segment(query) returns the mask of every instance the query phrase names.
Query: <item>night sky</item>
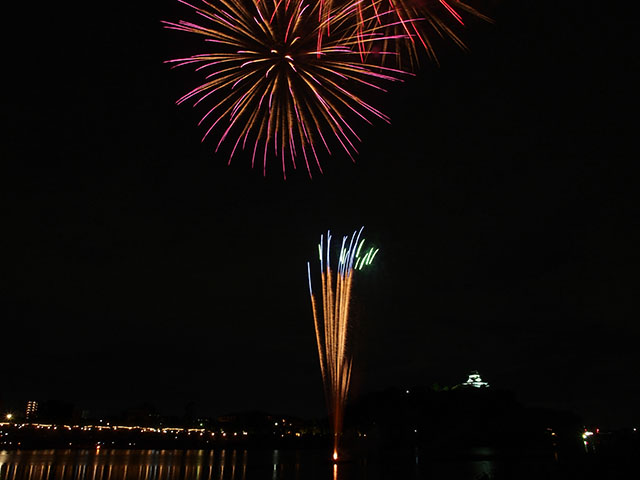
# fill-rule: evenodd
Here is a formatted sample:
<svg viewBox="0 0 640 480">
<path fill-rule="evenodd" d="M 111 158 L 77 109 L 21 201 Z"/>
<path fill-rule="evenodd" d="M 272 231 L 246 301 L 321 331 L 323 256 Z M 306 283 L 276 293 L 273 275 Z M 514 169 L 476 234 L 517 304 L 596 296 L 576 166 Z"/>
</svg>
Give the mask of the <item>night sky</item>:
<svg viewBox="0 0 640 480">
<path fill-rule="evenodd" d="M 154 1 L 50 4 L 7 13 L 10 30 L 4 59 L 3 136 L 3 225 L 2 245 L 0 405 L 20 409 L 26 400 L 67 399 L 93 412 L 116 412 L 148 400 L 162 412 L 181 414 L 189 401 L 205 416 L 253 408 L 316 417 L 325 412 L 306 278 L 306 261 L 316 259 L 318 236 L 329 228 L 338 237 L 364 225 L 367 240 L 381 249 L 372 268 L 359 277 L 354 292 L 355 397 L 387 387 L 461 383 L 474 368 L 494 387 L 513 390 L 524 404 L 574 410 L 590 422 L 613 427 L 640 424 L 638 277 L 637 155 L 632 154 L 631 139 L 637 128 L 632 85 L 631 19 L 602 1 L 485 1 L 496 24 L 475 23 L 463 34 L 471 49 L 467 54 L 442 41 L 439 66 L 425 62 L 418 74 L 376 101 L 393 124 L 358 125 L 363 140 L 354 164 L 341 152 L 322 156 L 324 173 L 310 180 L 303 168 L 283 179 L 278 161 L 271 162 L 266 178 L 241 154 L 227 167 L 227 157 L 214 154 L 215 141 L 200 143 L 199 110 L 173 103 L 200 79 L 189 68 L 172 70 L 162 61 L 196 52 L 187 34 L 162 29 L 160 20 L 194 19 L 190 10 L 173 0 Z"/>
</svg>

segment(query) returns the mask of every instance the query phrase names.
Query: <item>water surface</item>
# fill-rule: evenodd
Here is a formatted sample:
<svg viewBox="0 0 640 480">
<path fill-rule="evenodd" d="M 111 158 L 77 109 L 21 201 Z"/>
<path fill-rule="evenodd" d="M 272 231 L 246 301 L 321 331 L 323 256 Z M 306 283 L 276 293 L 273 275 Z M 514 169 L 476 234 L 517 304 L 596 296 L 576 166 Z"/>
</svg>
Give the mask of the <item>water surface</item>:
<svg viewBox="0 0 640 480">
<path fill-rule="evenodd" d="M 103 448 L 88 450 L 26 450 L 0 451 L 0 480 L 317 480 L 421 480 L 425 479 L 450 480 L 481 480 L 505 478 L 531 479 L 556 478 L 553 460 L 539 458 L 495 459 L 491 451 L 479 451 L 474 455 L 465 459 L 435 460 L 417 449 L 402 451 L 360 455 L 347 462 L 335 465 L 328 461 L 328 453 L 323 450 L 223 449 L 209 450 L 120 450 Z"/>
</svg>

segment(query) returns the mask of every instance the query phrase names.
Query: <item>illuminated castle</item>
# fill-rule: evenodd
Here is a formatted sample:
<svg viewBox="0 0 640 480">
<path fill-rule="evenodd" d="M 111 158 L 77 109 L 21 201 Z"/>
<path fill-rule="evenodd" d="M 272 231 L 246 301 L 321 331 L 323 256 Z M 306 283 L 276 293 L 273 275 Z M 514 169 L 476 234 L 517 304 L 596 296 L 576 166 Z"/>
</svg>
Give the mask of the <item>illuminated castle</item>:
<svg viewBox="0 0 640 480">
<path fill-rule="evenodd" d="M 489 388 L 489 383 L 482 381 L 482 380 L 478 372 L 474 370 L 470 373 L 467 381 L 455 387 L 466 387 L 485 388 Z"/>
</svg>

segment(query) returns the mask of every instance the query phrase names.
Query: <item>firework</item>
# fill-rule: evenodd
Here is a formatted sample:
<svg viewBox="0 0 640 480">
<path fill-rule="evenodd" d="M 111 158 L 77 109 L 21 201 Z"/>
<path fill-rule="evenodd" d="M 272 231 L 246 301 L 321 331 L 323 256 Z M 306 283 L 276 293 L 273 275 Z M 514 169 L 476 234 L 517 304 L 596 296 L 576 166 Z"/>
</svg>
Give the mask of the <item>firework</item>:
<svg viewBox="0 0 640 480">
<path fill-rule="evenodd" d="M 448 38 L 463 50 L 467 50 L 467 46 L 457 33 L 458 29 L 465 25 L 464 16 L 479 18 L 488 22 L 492 20 L 464 2 L 456 0 L 385 0 L 381 2 L 374 2 L 377 6 L 370 4 L 366 5 L 386 15 L 390 10 L 396 18 L 396 22 L 387 22 L 386 32 L 388 37 L 403 36 L 403 40 L 385 40 L 381 48 L 396 51 L 396 56 L 385 55 L 379 59 L 383 61 L 390 58 L 394 59 L 399 66 L 405 59 L 413 68 L 418 64 L 419 50 L 424 50 L 432 61 L 438 62 L 432 38 Z M 379 46 L 366 45 L 367 53 L 374 52 Z M 377 15 L 362 18 L 367 18 L 374 21 L 380 21 Z M 366 28 L 363 19 L 359 24 L 359 28 Z M 365 4 L 360 7 L 365 8 Z"/>
<path fill-rule="evenodd" d="M 220 131 L 216 152 L 227 138 L 232 146 L 229 163 L 238 149 L 252 150 L 252 168 L 262 156 L 262 170 L 266 176 L 267 157 L 274 156 L 279 159 L 285 179 L 288 165 L 296 169 L 296 159 L 301 154 L 310 177 L 312 163 L 322 172 L 317 150 L 322 149 L 331 154 L 331 144 L 346 151 L 352 160 L 357 150 L 354 144 L 360 140 L 352 124 L 354 120 L 370 123 L 375 117 L 389 123 L 387 116 L 364 100 L 361 91 L 386 91 L 379 83 L 399 81 L 404 73 L 397 69 L 364 63 L 359 51 L 362 47 L 390 41 L 405 34 L 384 32 L 396 21 L 389 15 L 384 16 L 375 8 L 381 0 L 361 0 L 346 3 L 308 0 L 201 0 L 198 6 L 177 0 L 193 9 L 204 20 L 201 25 L 182 20 L 177 23 L 164 22 L 164 27 L 197 35 L 206 40 L 208 52 L 168 61 L 176 66 L 193 66 L 204 78 L 204 82 L 180 98 L 177 104 L 193 100 L 194 106 L 204 103 L 208 106 L 199 124 L 208 126 L 202 141 L 216 128 Z M 359 16 L 365 16 L 366 22 L 356 21 Z"/>
<path fill-rule="evenodd" d="M 332 270 L 330 257 L 331 237 L 330 231 L 322 237 L 318 246 L 321 274 L 322 296 L 322 304 L 320 309 L 313 293 L 311 277 L 311 266 L 308 262 L 308 273 L 309 287 L 317 346 L 327 405 L 333 436 L 333 459 L 337 460 L 339 439 L 342 428 L 344 414 L 350 383 L 352 364 L 352 353 L 348 343 L 349 321 L 349 311 L 354 272 L 372 263 L 379 249 L 370 248 L 365 254 L 364 239 L 360 239 L 363 227 L 359 231 L 355 231 L 352 235 L 343 237 L 336 270 Z M 322 311 L 320 316 L 318 310 Z"/>
</svg>

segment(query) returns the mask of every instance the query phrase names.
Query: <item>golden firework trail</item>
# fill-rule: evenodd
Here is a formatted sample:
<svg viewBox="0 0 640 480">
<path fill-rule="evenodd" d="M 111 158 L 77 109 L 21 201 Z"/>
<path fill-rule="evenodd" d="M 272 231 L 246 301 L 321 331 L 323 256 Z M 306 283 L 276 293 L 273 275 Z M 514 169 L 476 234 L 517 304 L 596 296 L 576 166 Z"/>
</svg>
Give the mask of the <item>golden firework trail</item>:
<svg viewBox="0 0 640 480">
<path fill-rule="evenodd" d="M 194 0 L 193 4 L 178 0 L 192 9 L 202 19 L 200 24 L 182 20 L 178 22 L 162 22 L 166 28 L 197 35 L 206 42 L 206 52 L 167 61 L 175 66 L 191 66 L 204 77 L 200 84 L 179 99 L 177 103 L 191 102 L 207 106 L 199 125 L 208 125 L 203 141 L 215 129 L 220 131 L 216 152 L 226 139 L 232 146 L 229 162 L 237 151 L 246 149 L 252 152 L 252 165 L 261 160 L 263 172 L 266 176 L 267 157 L 278 158 L 285 179 L 287 168 L 296 168 L 296 159 L 302 156 L 310 177 L 313 163 L 322 172 L 317 150 L 322 149 L 331 154 L 331 144 L 343 149 L 353 160 L 359 138 L 354 124 L 363 121 L 370 124 L 375 117 L 389 123 L 389 118 L 366 100 L 366 91 L 386 91 L 380 83 L 400 81 L 405 72 L 377 64 L 366 63 L 360 53 L 363 45 L 381 44 L 403 36 L 404 32 L 385 33 L 390 26 L 398 20 L 373 8 L 380 0 L 359 0 L 333 3 L 329 0 Z M 364 15 L 365 21 L 355 21 Z M 367 20 L 375 15 L 376 21 Z"/>
<path fill-rule="evenodd" d="M 360 239 L 364 226 L 358 231 L 354 231 L 350 238 L 343 236 L 336 271 L 331 268 L 330 250 L 332 237 L 329 230 L 326 236 L 322 235 L 318 246 L 321 275 L 322 298 L 320 307 L 312 289 L 310 262 L 307 264 L 310 295 L 318 353 L 326 400 L 333 437 L 333 459 L 337 461 L 339 441 L 342 430 L 345 408 L 350 385 L 352 366 L 352 352 L 348 343 L 349 325 L 349 312 L 354 272 L 372 263 L 379 249 L 370 248 L 365 254 L 363 250 L 364 239 Z"/>
<path fill-rule="evenodd" d="M 387 26 L 384 31 L 389 38 L 396 36 L 394 40 L 385 40 L 382 45 L 362 45 L 362 49 L 366 54 L 375 53 L 375 49 L 380 47 L 384 50 L 395 51 L 396 55 L 379 56 L 379 60 L 383 62 L 394 61 L 396 65 L 403 66 L 405 61 L 413 68 L 417 67 L 420 51 L 424 51 L 430 60 L 439 63 L 434 45 L 434 39 L 447 38 L 463 50 L 469 50 L 460 35 L 459 30 L 465 26 L 465 15 L 469 18 L 476 18 L 492 23 L 491 19 L 467 3 L 457 0 L 383 0 L 358 5 L 360 21 L 359 28 L 366 29 L 366 21 L 382 22 L 380 15 L 366 16 L 359 9 L 370 8 L 382 14 L 395 16 L 395 21 L 390 22 L 386 20 Z M 402 35 L 401 40 L 396 37 Z"/>
</svg>

